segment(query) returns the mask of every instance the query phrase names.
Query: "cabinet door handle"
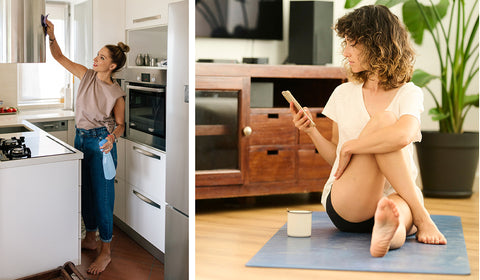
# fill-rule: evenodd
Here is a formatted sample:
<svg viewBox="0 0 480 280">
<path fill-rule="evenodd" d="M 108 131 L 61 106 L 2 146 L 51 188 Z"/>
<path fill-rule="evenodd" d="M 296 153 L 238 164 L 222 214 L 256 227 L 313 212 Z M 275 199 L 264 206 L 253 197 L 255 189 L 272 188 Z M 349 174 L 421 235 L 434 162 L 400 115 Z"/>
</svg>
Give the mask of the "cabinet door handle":
<svg viewBox="0 0 480 280">
<path fill-rule="evenodd" d="M 159 19 L 161 19 L 161 15 L 154 15 L 156 16 L 142 17 L 144 18 L 133 19 L 133 23 L 138 23 L 148 21 Z"/>
<path fill-rule="evenodd" d="M 250 136 L 251 135 L 253 131 L 251 127 L 250 126 L 246 126 L 243 130 L 243 134 L 246 136 Z"/>
<path fill-rule="evenodd" d="M 144 150 L 135 146 L 134 145 L 133 150 L 145 156 L 159 160 L 161 160 L 161 157 L 150 152 Z"/>
<path fill-rule="evenodd" d="M 156 208 L 161 209 L 161 206 L 155 202 L 145 196 L 134 190 L 133 189 L 133 193 L 140 199 L 146 203 Z"/>
</svg>

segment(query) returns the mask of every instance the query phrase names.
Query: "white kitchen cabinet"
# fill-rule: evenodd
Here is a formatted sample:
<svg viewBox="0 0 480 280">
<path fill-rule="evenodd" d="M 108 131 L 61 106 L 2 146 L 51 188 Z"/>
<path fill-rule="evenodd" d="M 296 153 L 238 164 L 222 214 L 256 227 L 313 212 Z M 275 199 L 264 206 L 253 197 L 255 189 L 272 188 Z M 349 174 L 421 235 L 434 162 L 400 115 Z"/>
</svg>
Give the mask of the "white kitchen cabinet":
<svg viewBox="0 0 480 280">
<path fill-rule="evenodd" d="M 165 202 L 166 164 L 166 154 L 162 152 L 145 145 L 143 145 L 127 140 L 125 145 L 126 155 L 126 180 L 129 184 L 134 186 L 156 201 Z"/>
<path fill-rule="evenodd" d="M 165 247 L 165 199 L 166 165 L 166 154 L 150 147 L 125 139 L 125 223 L 158 249 L 163 252 Z M 118 179 L 119 187 L 122 182 Z"/>
<path fill-rule="evenodd" d="M 115 192 L 114 211 L 114 215 L 121 220 L 121 221 L 126 222 L 126 184 L 124 180 L 119 178 L 115 178 Z"/>
<path fill-rule="evenodd" d="M 126 0 L 126 7 L 125 11 L 126 19 L 126 30 L 134 29 L 138 29 L 162 25 L 166 25 L 168 22 L 168 0 Z"/>
<path fill-rule="evenodd" d="M 154 201 L 139 189 L 129 184 L 127 191 L 126 200 L 126 223 L 134 230 L 158 249 L 163 252 L 165 252 L 165 202 Z"/>
<path fill-rule="evenodd" d="M 119 179 L 125 180 L 125 144 L 126 140 L 122 137 L 119 137 L 121 138 L 118 138 L 118 142 L 116 143 L 117 151 L 117 161 L 116 174 L 116 178 Z"/>
<path fill-rule="evenodd" d="M 54 162 L 57 157 L 50 157 L 52 162 L 8 168 L 0 168 L 0 231 L 0 279 L 14 279 L 56 268 L 67 261 L 71 261 L 79 265 L 81 259 L 80 242 L 80 197 L 80 160 L 76 159 Z"/>
<path fill-rule="evenodd" d="M 125 170 L 126 155 L 125 154 L 125 147 L 126 139 L 119 137 L 117 144 L 117 164 L 115 182 L 115 194 L 114 211 L 114 215 L 122 221 L 125 222 L 126 204 Z"/>
</svg>

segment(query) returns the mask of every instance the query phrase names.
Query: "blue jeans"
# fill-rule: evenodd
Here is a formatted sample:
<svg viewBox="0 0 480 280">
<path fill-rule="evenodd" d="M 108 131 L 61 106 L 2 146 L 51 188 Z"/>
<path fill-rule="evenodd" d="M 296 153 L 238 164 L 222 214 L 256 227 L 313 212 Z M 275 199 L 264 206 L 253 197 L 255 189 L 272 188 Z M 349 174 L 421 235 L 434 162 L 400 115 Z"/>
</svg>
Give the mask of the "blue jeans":
<svg viewBox="0 0 480 280">
<path fill-rule="evenodd" d="M 114 188 L 114 178 L 110 180 L 106 180 L 104 176 L 102 160 L 103 154 L 99 147 L 99 142 L 106 138 L 109 133 L 105 127 L 101 127 L 87 130 L 76 128 L 75 147 L 84 153 L 84 158 L 82 161 L 82 174 L 81 207 L 82 215 L 85 225 L 87 231 L 94 231 L 99 230 L 100 238 L 102 242 L 110 242 L 112 239 L 113 223 L 113 214 L 115 193 Z M 117 166 L 117 156 L 116 143 L 110 152 L 114 161 L 115 167 Z"/>
</svg>

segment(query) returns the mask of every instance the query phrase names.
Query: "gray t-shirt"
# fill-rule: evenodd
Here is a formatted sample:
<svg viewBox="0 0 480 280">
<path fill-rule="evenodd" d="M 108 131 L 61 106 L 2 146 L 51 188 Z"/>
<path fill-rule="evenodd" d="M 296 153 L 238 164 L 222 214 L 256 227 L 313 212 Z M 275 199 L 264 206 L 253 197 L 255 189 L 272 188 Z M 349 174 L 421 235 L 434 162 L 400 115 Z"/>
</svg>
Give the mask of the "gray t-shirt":
<svg viewBox="0 0 480 280">
<path fill-rule="evenodd" d="M 115 120 L 112 112 L 117 99 L 126 95 L 119 85 L 115 82 L 111 85 L 104 82 L 97 77 L 97 72 L 91 69 L 88 69 L 80 82 L 76 100 L 75 113 L 76 127 L 83 129 L 91 129 L 105 126 L 110 134 L 115 127 Z"/>
</svg>

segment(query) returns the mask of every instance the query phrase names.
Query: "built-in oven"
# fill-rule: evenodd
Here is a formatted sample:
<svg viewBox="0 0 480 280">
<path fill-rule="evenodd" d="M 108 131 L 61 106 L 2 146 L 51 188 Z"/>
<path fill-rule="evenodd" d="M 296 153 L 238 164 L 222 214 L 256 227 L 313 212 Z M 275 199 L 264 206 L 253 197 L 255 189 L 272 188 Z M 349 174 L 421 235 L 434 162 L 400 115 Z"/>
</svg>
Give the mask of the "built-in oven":
<svg viewBox="0 0 480 280">
<path fill-rule="evenodd" d="M 131 140 L 148 145 L 163 151 L 166 151 L 165 141 L 166 137 L 166 70 L 162 69 L 136 69 L 127 69 L 126 82 L 126 137 Z"/>
</svg>

